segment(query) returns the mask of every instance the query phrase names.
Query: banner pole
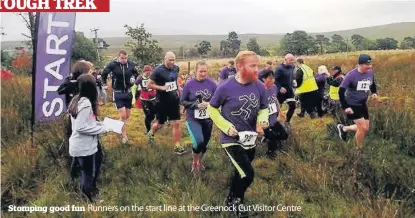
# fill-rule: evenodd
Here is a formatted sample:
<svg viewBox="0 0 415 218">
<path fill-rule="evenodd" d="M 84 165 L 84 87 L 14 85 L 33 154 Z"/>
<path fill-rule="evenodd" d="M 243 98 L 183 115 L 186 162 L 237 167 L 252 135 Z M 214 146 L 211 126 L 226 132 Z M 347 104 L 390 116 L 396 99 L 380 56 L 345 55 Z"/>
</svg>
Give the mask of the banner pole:
<svg viewBox="0 0 415 218">
<path fill-rule="evenodd" d="M 36 59 L 37 54 L 37 50 L 38 34 L 40 15 L 40 11 L 36 13 L 34 35 L 31 37 L 35 37 L 34 43 L 32 46 L 33 50 L 32 59 L 32 107 L 31 126 L 31 146 L 34 147 L 34 142 L 35 122 L 35 106 L 36 108 L 35 101 L 35 94 L 36 88 L 35 90 L 36 80 L 36 73 L 37 57 Z"/>
</svg>

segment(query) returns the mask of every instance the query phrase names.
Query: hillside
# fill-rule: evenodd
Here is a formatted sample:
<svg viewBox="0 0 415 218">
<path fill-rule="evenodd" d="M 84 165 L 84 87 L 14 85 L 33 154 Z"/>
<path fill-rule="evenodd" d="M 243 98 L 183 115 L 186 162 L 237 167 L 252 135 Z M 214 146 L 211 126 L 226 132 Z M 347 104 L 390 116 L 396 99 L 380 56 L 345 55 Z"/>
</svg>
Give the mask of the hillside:
<svg viewBox="0 0 415 218">
<path fill-rule="evenodd" d="M 415 22 L 406 22 L 402 23 L 398 23 L 354 29 L 317 33 L 311 33 L 312 35 L 323 34 L 328 38 L 334 34 L 339 34 L 346 38 L 350 38 L 354 34 L 358 34 L 371 39 L 390 37 L 394 38 L 400 41 L 407 36 L 415 36 Z M 221 40 L 227 39 L 227 35 L 154 35 L 153 38 L 159 41 L 161 47 L 165 50 L 177 50 L 183 45 L 187 48 L 191 47 L 203 40 L 211 41 L 212 47 L 218 47 Z M 241 34 L 239 35 L 242 40 L 242 45 L 245 45 L 250 38 L 256 37 L 260 45 L 265 46 L 269 46 L 276 45 L 285 33 L 281 33 L 279 34 Z M 110 37 L 112 38 L 104 38 L 110 46 L 110 50 L 117 50 L 124 47 L 125 42 L 128 40 L 128 37 Z M 9 41 L 5 42 L 2 42 L 2 49 L 10 49 L 17 45 L 21 44 L 21 42 L 13 41 Z"/>
</svg>

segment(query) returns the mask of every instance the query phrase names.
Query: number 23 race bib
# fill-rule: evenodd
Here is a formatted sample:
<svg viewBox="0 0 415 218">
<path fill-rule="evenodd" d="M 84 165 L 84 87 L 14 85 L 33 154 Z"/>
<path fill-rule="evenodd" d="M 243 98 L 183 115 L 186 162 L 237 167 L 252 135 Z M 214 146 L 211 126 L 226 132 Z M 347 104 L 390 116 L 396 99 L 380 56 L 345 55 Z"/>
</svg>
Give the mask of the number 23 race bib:
<svg viewBox="0 0 415 218">
<path fill-rule="evenodd" d="M 194 113 L 195 113 L 194 115 L 196 119 L 208 119 L 209 117 L 209 115 L 207 113 L 207 109 L 195 109 Z"/>
</svg>

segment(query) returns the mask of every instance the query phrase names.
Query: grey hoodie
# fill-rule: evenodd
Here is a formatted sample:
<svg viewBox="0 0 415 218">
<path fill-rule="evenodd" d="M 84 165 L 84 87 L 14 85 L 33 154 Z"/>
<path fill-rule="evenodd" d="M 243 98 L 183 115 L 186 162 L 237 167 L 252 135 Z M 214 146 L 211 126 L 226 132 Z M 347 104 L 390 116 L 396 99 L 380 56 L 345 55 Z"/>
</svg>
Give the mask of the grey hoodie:
<svg viewBox="0 0 415 218">
<path fill-rule="evenodd" d="M 83 97 L 79 100 L 78 109 L 78 113 L 76 119 L 71 116 L 72 126 L 72 134 L 69 139 L 69 153 L 72 157 L 87 156 L 91 155 L 97 152 L 98 139 L 98 135 L 103 133 L 107 133 L 109 130 L 99 122 L 96 121 L 96 117 L 93 113 L 91 103 L 87 98 Z"/>
</svg>

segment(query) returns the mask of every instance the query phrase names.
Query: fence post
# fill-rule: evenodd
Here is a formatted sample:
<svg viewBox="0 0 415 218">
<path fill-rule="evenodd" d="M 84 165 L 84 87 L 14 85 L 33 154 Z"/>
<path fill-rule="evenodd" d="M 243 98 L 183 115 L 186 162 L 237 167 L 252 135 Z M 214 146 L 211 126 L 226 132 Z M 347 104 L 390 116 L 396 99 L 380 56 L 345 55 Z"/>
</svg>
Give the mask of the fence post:
<svg viewBox="0 0 415 218">
<path fill-rule="evenodd" d="M 190 73 L 190 60 L 188 63 L 188 73 Z"/>
</svg>

